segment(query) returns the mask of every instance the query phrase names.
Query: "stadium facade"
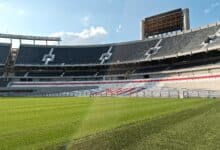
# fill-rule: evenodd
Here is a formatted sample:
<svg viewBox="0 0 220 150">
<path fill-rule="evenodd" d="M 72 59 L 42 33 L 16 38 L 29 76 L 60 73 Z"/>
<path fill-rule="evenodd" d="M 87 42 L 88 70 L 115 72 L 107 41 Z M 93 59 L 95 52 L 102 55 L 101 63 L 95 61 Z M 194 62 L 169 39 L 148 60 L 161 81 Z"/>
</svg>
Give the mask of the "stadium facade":
<svg viewBox="0 0 220 150">
<path fill-rule="evenodd" d="M 107 44 L 101 45 L 68 46 L 58 45 L 47 45 L 25 44 L 21 43 L 19 48 L 16 49 L 12 48 L 12 44 L 0 43 L 0 73 L 1 77 L 0 82 L 0 95 L 3 96 L 129 96 L 162 97 L 219 97 L 220 89 L 220 23 L 215 23 L 200 28 L 181 31 L 177 31 L 151 36 L 143 40 L 120 43 Z M 10 38 L 26 39 L 27 38 L 31 40 L 60 41 L 60 38 L 55 38 L 15 36 L 11 36 Z"/>
</svg>

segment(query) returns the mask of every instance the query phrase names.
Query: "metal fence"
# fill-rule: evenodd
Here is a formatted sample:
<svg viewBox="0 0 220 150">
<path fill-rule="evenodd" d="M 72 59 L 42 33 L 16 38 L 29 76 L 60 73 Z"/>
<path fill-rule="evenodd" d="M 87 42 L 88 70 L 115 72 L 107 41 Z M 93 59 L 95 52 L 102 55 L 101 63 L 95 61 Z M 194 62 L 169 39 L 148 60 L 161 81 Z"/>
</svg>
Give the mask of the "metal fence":
<svg viewBox="0 0 220 150">
<path fill-rule="evenodd" d="M 113 94 L 106 92 L 98 93 L 94 91 L 87 90 L 83 91 L 61 92 L 51 93 L 40 93 L 32 95 L 25 95 L 28 96 L 33 96 L 52 97 L 129 97 L 156 98 L 181 98 L 179 99 L 186 98 L 213 98 L 220 98 L 220 91 L 204 90 L 199 89 L 195 90 L 184 89 L 180 89 L 164 88 L 165 89 L 157 90 L 149 90 L 149 89 L 134 93 L 130 94 L 122 95 L 124 94 L 111 93 Z"/>
</svg>

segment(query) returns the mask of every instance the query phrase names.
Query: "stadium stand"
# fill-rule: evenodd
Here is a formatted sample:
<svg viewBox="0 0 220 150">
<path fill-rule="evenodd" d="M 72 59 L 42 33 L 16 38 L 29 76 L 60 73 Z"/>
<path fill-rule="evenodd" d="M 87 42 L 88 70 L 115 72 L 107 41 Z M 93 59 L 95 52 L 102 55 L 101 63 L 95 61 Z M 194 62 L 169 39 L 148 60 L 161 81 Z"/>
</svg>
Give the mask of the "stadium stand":
<svg viewBox="0 0 220 150">
<path fill-rule="evenodd" d="M 193 50 L 197 50 L 202 49 L 205 45 L 203 44 L 207 39 L 209 36 L 214 35 L 216 34 L 220 27 L 220 25 L 216 25 L 218 26 L 215 26 L 207 28 L 197 30 L 186 33 L 182 33 L 179 35 L 174 36 L 166 38 L 163 38 L 162 42 L 161 43 L 161 48 L 157 54 L 154 56 L 163 57 L 168 55 L 172 55 L 180 53 L 188 52 L 192 52 Z"/>
<path fill-rule="evenodd" d="M 190 31 L 173 34 L 160 35 L 146 39 L 146 40 L 112 44 L 87 46 L 76 46 L 44 45 L 21 45 L 17 52 L 17 56 L 15 62 L 6 74 L 4 69 L 0 70 L 8 80 L 3 80 L 1 84 L 5 89 L 1 93 L 17 94 L 22 95 L 22 90 L 24 95 L 66 96 L 64 95 L 77 96 L 131 96 L 172 97 L 184 97 L 184 91 L 187 91 L 186 97 L 190 95 L 191 97 L 202 96 L 206 96 L 213 91 L 220 91 L 220 87 L 214 85 L 220 82 L 220 41 L 219 34 L 220 24 L 208 26 L 208 27 Z M 5 62 L 8 56 L 11 45 L 8 45 L 5 56 L 0 56 L 0 61 Z M 201 89 L 201 87 L 208 87 L 208 89 Z M 203 92 L 198 94 L 198 91 Z M 214 65 L 214 67 L 209 66 Z"/>
<path fill-rule="evenodd" d="M 1 51 L 0 60 L 0 65 L 5 65 L 7 59 L 9 55 L 11 48 L 11 44 L 1 43 L 0 44 L 0 53 Z"/>
<path fill-rule="evenodd" d="M 155 40 L 139 41 L 131 43 L 120 44 L 116 45 L 113 46 L 112 53 L 113 54 L 111 58 L 106 62 L 113 63 L 123 62 L 130 61 L 136 61 L 142 59 L 144 59 L 147 52 L 148 51 L 156 45 L 159 40 L 157 39 Z"/>
<path fill-rule="evenodd" d="M 55 57 L 54 61 L 52 61 L 48 64 L 63 64 L 67 65 L 80 64 L 99 64 L 100 62 L 99 58 L 100 58 L 103 53 L 107 53 L 110 47 L 108 46 L 101 46 L 99 47 L 62 47 L 64 48 L 60 47 L 54 48 L 54 53 Z"/>
<path fill-rule="evenodd" d="M 36 46 L 32 45 L 21 45 L 19 51 L 16 62 L 16 64 L 31 65 L 42 65 L 46 63 L 42 61 L 42 60 L 45 54 L 49 54 L 51 48 L 47 47 Z"/>
<path fill-rule="evenodd" d="M 10 81 L 6 79 L 2 78 L 0 80 L 0 89 L 2 87 L 6 87 L 9 83 Z"/>
<path fill-rule="evenodd" d="M 28 72 L 17 72 L 16 71 L 15 76 L 20 77 L 24 77 L 27 73 Z"/>
<path fill-rule="evenodd" d="M 43 46 L 25 45 L 21 45 L 16 64 L 22 65 L 26 64 L 27 65 L 66 65 L 87 64 L 99 64 L 100 62 L 99 58 L 100 58 L 102 54 L 107 52 L 108 51 L 110 47 L 108 46 L 88 47 L 83 47 L 64 46 L 66 47 L 60 46 Z"/>
<path fill-rule="evenodd" d="M 214 45 L 219 39 L 217 35 L 220 25 L 217 25 L 197 30 L 190 31 L 172 36 L 165 37 L 161 37 L 154 39 L 148 39 L 144 41 L 138 41 L 125 43 L 105 45 L 89 46 L 43 46 L 25 45 L 21 45 L 17 59 L 16 65 L 67 65 L 95 64 L 99 64 L 124 63 L 133 61 L 142 61 L 146 60 L 150 58 L 161 57 L 189 52 L 196 50 L 200 50 L 204 48 L 210 44 Z"/>
<path fill-rule="evenodd" d="M 66 72 L 65 71 L 64 76 L 73 76 L 71 77 L 78 76 L 95 76 L 96 72 L 95 72 L 82 71 L 78 72 Z"/>
<path fill-rule="evenodd" d="M 46 72 L 29 72 L 28 75 L 28 77 L 58 77 L 62 75 L 62 73 L 58 72 L 52 72 L 54 73 Z"/>
</svg>

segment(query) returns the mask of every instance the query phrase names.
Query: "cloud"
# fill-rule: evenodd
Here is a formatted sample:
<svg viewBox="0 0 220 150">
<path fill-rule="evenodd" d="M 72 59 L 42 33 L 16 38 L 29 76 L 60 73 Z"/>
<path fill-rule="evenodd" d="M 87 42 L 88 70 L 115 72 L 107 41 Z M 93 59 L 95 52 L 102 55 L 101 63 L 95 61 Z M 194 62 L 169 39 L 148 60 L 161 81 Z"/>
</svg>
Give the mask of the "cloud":
<svg viewBox="0 0 220 150">
<path fill-rule="evenodd" d="M 207 7 L 204 11 L 205 14 L 208 14 L 218 7 L 220 4 L 219 2 L 214 2 L 216 3 L 212 3 L 208 9 Z"/>
<path fill-rule="evenodd" d="M 29 13 L 26 13 L 26 11 L 22 9 L 17 9 L 16 14 L 18 16 L 25 16 Z"/>
<path fill-rule="evenodd" d="M 9 10 L 9 6 L 8 3 L 4 2 L 3 2 L 1 3 L 0 4 L 0 12 L 3 13 L 8 11 Z"/>
<path fill-rule="evenodd" d="M 205 15 L 206 14 L 210 13 L 211 10 L 207 8 L 207 9 L 204 10 Z"/>
<path fill-rule="evenodd" d="M 121 32 L 122 28 L 122 25 L 121 24 L 117 26 L 119 27 L 116 28 L 116 32 L 118 33 Z"/>
<path fill-rule="evenodd" d="M 60 37 L 62 38 L 62 44 L 69 45 L 73 45 L 88 44 L 92 44 L 103 43 L 108 33 L 105 28 L 101 26 L 96 26 L 98 27 L 91 27 L 87 29 L 85 29 L 81 32 L 59 32 L 51 34 L 51 36 Z"/>
<path fill-rule="evenodd" d="M 89 26 L 91 21 L 91 17 L 89 16 L 84 16 L 81 20 L 82 25 L 87 26 Z"/>
</svg>

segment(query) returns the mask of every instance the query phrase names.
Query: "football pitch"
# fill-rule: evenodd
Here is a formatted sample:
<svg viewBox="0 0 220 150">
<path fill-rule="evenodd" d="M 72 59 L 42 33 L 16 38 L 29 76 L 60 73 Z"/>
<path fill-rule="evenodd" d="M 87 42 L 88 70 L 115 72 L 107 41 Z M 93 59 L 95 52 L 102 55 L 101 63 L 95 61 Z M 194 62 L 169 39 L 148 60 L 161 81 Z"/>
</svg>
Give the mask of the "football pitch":
<svg viewBox="0 0 220 150">
<path fill-rule="evenodd" d="M 130 149 L 147 149 L 151 150 L 168 149 L 179 149 L 183 150 L 190 149 L 195 150 L 220 149 L 220 100 L 190 99 L 185 100 L 171 99 L 155 99 L 133 98 L 65 98 L 58 97 L 56 98 L 0 98 L 0 150 L 47 149 L 71 149 L 94 150 L 98 149 L 102 150 L 107 149 L 111 150 Z"/>
</svg>

